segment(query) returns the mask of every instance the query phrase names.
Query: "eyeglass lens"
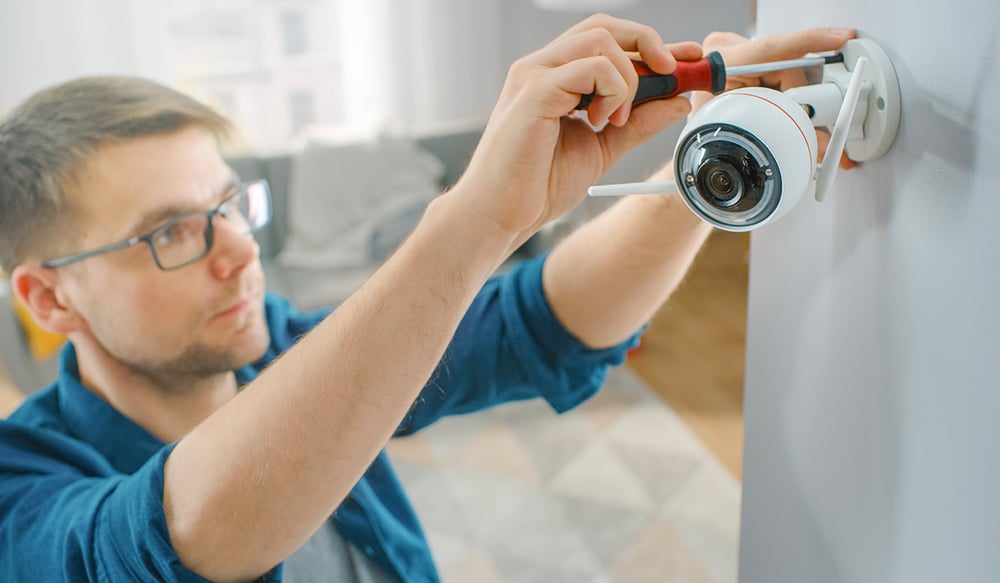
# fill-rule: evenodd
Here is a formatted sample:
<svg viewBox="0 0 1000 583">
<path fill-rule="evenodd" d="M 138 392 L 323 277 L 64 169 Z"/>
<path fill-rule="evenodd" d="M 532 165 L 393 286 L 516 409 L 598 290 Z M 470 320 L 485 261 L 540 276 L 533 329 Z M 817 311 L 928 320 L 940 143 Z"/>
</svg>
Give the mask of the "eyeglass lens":
<svg viewBox="0 0 1000 583">
<path fill-rule="evenodd" d="M 209 248 L 211 235 L 209 222 L 214 219 L 215 212 L 207 212 L 180 218 L 163 226 L 151 235 L 150 241 L 158 263 L 164 269 L 179 267 L 195 260 L 206 254 Z M 234 227 L 243 233 L 251 233 L 266 225 L 270 219 L 267 184 L 262 182 L 255 182 L 244 186 L 230 198 L 223 202 L 218 209 L 218 214 L 223 216 Z"/>
</svg>

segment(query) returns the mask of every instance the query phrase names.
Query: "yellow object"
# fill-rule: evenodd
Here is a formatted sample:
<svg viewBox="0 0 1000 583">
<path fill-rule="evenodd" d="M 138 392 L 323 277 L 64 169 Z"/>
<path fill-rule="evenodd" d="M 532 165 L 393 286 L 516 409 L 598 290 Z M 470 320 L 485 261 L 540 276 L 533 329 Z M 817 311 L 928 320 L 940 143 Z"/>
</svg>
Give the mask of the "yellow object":
<svg viewBox="0 0 1000 583">
<path fill-rule="evenodd" d="M 50 332 L 44 329 L 37 324 L 25 306 L 12 294 L 13 303 L 17 317 L 26 335 L 32 355 L 38 360 L 45 360 L 62 347 L 66 340 L 65 335 Z"/>
</svg>

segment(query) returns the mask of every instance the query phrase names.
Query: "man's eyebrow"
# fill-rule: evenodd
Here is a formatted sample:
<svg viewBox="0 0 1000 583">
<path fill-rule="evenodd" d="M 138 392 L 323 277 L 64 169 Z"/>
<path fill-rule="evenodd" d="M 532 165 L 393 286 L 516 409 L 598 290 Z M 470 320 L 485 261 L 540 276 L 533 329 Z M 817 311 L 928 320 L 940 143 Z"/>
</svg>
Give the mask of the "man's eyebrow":
<svg viewBox="0 0 1000 583">
<path fill-rule="evenodd" d="M 171 204 L 149 210 L 140 219 L 128 232 L 135 236 L 146 232 L 165 222 L 184 215 L 206 209 L 192 208 L 175 204 Z M 240 184 L 240 178 L 233 172 L 218 190 L 217 201 L 220 202 Z"/>
</svg>

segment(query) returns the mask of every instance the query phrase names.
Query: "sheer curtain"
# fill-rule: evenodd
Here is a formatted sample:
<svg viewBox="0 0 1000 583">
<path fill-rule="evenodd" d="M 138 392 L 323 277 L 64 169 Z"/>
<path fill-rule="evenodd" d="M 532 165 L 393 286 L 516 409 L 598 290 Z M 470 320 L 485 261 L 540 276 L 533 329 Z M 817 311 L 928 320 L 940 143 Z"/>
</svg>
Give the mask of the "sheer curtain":
<svg viewBox="0 0 1000 583">
<path fill-rule="evenodd" d="M 86 74 L 133 74 L 153 78 L 191 94 L 224 111 L 243 129 L 244 149 L 261 153 L 285 152 L 304 129 L 315 126 L 360 132 L 383 127 L 405 132 L 428 133 L 483 124 L 501 87 L 506 66 L 502 54 L 504 34 L 500 0 L 369 0 L 362 2 L 347 0 L 40 0 L 30 3 L 3 0 L 0 22 L 0 67 L 6 78 L 0 89 L 0 114 L 42 87 Z"/>
<path fill-rule="evenodd" d="M 425 133 L 484 123 L 501 88 L 507 66 L 503 61 L 503 34 L 499 0 L 479 0 L 475 2 L 460 0 L 372 0 L 362 3 L 342 0 L 340 28 L 343 41 L 346 123 L 386 124 L 418 133 Z"/>
</svg>

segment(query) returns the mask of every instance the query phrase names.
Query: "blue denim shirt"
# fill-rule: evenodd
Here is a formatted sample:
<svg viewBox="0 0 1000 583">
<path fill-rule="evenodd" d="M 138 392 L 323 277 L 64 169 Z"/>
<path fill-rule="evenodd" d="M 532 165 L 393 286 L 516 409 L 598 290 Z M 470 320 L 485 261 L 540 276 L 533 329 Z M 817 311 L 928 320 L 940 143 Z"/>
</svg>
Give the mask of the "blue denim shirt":
<svg viewBox="0 0 1000 583">
<path fill-rule="evenodd" d="M 0 581 L 140 581 L 201 582 L 206 580 L 183 566 L 172 548 L 162 505 L 164 464 L 174 445 L 161 442 L 80 384 L 75 350 L 69 344 L 62 353 L 60 373 L 56 382 L 27 401 L 7 421 L 0 421 Z M 615 348 L 595 351 L 586 348 L 559 324 L 545 300 L 540 280 L 544 256 L 520 264 L 506 274 L 489 280 L 463 319 L 438 368 L 399 427 L 397 435 L 413 433 L 443 416 L 480 410 L 502 402 L 541 396 L 559 413 L 572 408 L 596 392 L 604 380 L 608 366 L 622 363 L 627 350 L 638 342 L 639 334 Z M 440 580 L 421 526 L 383 450 L 332 517 L 336 528 L 345 538 L 403 581 L 432 582 Z M 329 312 L 297 313 L 284 299 L 269 294 L 264 302 L 272 342 L 261 360 L 234 372 L 243 385 L 322 320 Z M 261 580 L 282 581 L 280 564 Z"/>
</svg>

